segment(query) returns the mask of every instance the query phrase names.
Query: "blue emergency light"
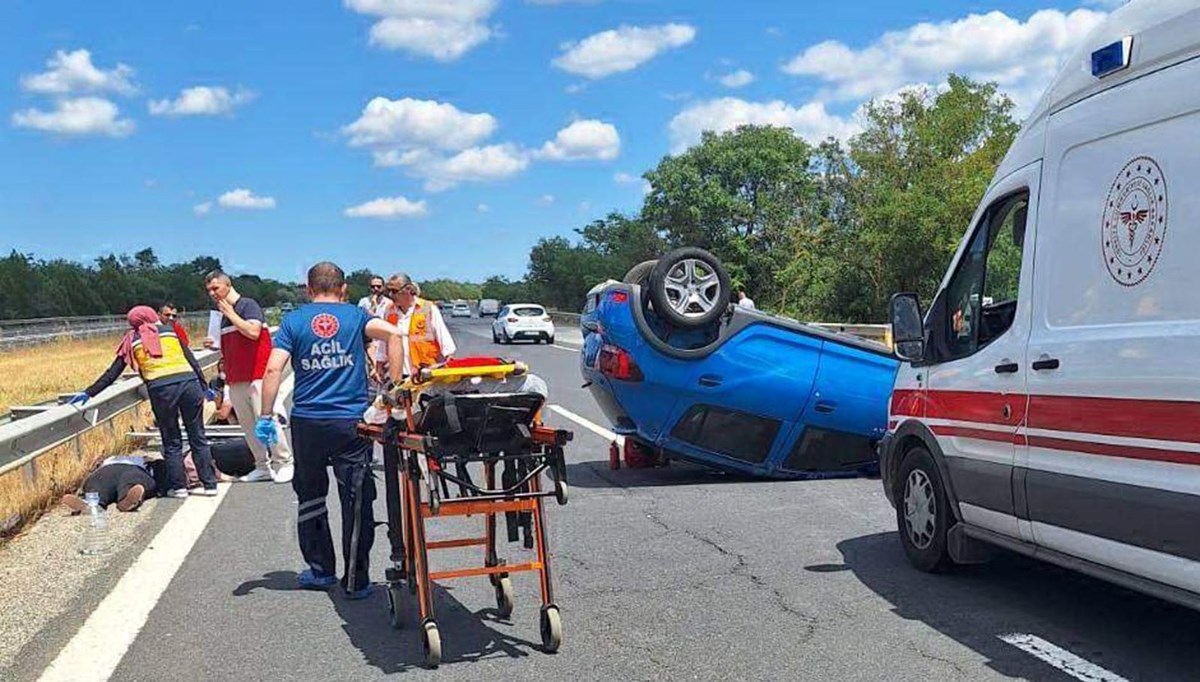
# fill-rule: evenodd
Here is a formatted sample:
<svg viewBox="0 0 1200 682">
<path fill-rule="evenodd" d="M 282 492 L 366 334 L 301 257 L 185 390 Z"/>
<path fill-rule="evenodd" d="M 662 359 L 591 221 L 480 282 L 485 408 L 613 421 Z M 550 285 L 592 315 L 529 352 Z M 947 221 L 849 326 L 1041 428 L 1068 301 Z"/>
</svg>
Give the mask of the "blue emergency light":
<svg viewBox="0 0 1200 682">
<path fill-rule="evenodd" d="M 1093 77 L 1102 78 L 1128 67 L 1131 59 L 1132 37 L 1127 37 L 1095 51 L 1090 56 Z"/>
</svg>

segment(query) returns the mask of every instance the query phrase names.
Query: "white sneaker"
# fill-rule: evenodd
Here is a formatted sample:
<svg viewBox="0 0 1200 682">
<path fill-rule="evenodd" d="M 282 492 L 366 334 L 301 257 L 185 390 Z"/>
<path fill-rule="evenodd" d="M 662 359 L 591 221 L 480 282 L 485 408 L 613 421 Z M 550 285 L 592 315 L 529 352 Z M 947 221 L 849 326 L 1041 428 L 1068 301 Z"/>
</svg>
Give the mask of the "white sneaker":
<svg viewBox="0 0 1200 682">
<path fill-rule="evenodd" d="M 165 496 L 169 498 L 180 499 L 187 499 L 189 495 L 187 489 L 172 489 L 167 491 Z"/>
<path fill-rule="evenodd" d="M 218 495 L 218 490 L 215 488 L 198 488 L 190 490 L 190 494 L 209 497 L 214 497 Z"/>
<path fill-rule="evenodd" d="M 280 484 L 290 483 L 294 476 L 294 466 L 289 464 L 281 466 L 278 470 L 274 472 L 273 477 L 274 482 Z"/>
<path fill-rule="evenodd" d="M 260 482 L 272 480 L 272 476 L 269 470 L 265 469 L 256 469 L 248 474 L 239 478 L 239 482 Z"/>
</svg>

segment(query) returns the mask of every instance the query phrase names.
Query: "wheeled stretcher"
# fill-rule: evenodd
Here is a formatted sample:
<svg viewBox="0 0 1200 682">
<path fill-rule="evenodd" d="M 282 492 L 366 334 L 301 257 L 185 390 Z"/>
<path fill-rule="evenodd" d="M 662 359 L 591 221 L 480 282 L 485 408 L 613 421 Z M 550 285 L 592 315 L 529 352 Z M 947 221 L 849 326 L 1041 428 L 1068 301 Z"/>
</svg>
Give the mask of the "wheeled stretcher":
<svg viewBox="0 0 1200 682">
<path fill-rule="evenodd" d="M 392 415 L 383 425 L 360 425 L 360 431 L 382 443 L 390 561 L 386 574 L 391 625 L 399 629 L 405 591 L 416 596 L 426 664 L 435 668 L 441 661 L 441 640 L 435 616 L 432 589 L 435 581 L 486 575 L 493 586 L 499 615 L 507 618 L 513 610 L 513 592 L 510 574 L 526 571 L 539 573 L 541 595 L 540 626 L 543 649 L 554 653 L 562 643 L 561 613 L 555 601 L 544 513 L 544 499 L 553 496 L 560 505 L 568 502 L 564 447 L 573 437 L 572 432 L 544 427 L 537 418 L 546 398 L 537 392 L 470 392 L 473 382 L 486 381 L 492 389 L 505 390 L 502 382 L 525 371 L 523 365 L 509 363 L 422 370 L 420 376 L 384 394 Z M 482 516 L 484 530 L 481 536 L 431 541 L 426 540 L 426 523 L 434 518 Z M 437 571 L 431 570 L 429 556 L 432 550 L 478 546 L 483 548 L 482 565 Z M 536 551 L 532 562 L 509 564 L 498 556 L 497 518 L 503 515 L 507 541 L 523 541 L 524 547 Z M 543 489 L 543 475 L 547 474 L 553 486 Z M 482 482 L 471 474 L 482 469 Z"/>
</svg>

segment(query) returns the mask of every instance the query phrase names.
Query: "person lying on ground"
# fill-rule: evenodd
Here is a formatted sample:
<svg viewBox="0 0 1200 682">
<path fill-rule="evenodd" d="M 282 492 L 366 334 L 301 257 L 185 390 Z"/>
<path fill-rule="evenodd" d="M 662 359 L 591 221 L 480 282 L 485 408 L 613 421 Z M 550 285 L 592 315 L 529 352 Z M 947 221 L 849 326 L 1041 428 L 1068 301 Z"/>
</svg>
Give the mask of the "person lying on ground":
<svg viewBox="0 0 1200 682">
<path fill-rule="evenodd" d="M 167 466 L 166 496 L 185 499 L 188 495 L 181 432 L 178 424 L 182 418 L 198 473 L 203 487 L 197 494 L 212 496 L 217 495 L 217 483 L 203 421 L 203 407 L 206 397 L 213 397 L 206 387 L 203 373 L 191 351 L 180 342 L 172 326 L 161 323 L 157 312 L 148 306 L 136 306 L 126 314 L 130 327 L 118 347 L 115 359 L 106 372 L 90 386 L 69 399 L 70 404 L 80 407 L 114 382 L 128 365 L 136 369 L 145 383 L 149 399 L 162 440 L 162 454 Z"/>
<path fill-rule="evenodd" d="M 106 508 L 115 502 L 119 511 L 130 512 L 136 510 L 144 500 L 155 495 L 157 488 L 155 480 L 149 471 L 149 466 L 145 457 L 134 455 L 119 455 L 106 458 L 97 469 L 86 478 L 82 487 L 82 494 L 93 492 L 98 493 L 101 508 Z M 71 510 L 72 514 L 78 514 L 87 511 L 87 504 L 81 496 L 76 494 L 65 494 L 62 499 L 62 503 Z"/>
</svg>

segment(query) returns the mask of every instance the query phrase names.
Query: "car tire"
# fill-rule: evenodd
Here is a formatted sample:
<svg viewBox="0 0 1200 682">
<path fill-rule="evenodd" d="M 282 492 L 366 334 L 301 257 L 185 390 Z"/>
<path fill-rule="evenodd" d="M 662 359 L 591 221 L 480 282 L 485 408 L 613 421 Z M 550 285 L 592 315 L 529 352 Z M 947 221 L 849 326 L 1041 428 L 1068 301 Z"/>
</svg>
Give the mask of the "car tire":
<svg viewBox="0 0 1200 682">
<path fill-rule="evenodd" d="M 555 339 L 554 335 L 550 335 L 546 340 L 547 345 L 553 345 L 555 341 Z"/>
<path fill-rule="evenodd" d="M 910 562 L 919 570 L 932 573 L 944 572 L 955 566 L 947 548 L 947 532 L 953 520 L 939 469 L 930 452 L 924 446 L 917 446 L 907 451 L 902 461 L 897 480 L 898 491 L 896 509 L 898 530 L 903 548 Z"/>
<path fill-rule="evenodd" d="M 492 343 L 495 344 L 499 344 L 500 340 L 494 328 L 492 331 Z"/>
<path fill-rule="evenodd" d="M 622 281 L 628 284 L 635 284 L 640 286 L 644 286 L 649 278 L 658 260 L 647 260 L 636 265 L 627 272 Z"/>
<path fill-rule="evenodd" d="M 694 247 L 686 247 L 673 250 L 657 261 L 649 277 L 650 298 L 655 312 L 673 326 L 684 328 L 702 327 L 716 321 L 727 311 L 732 293 L 732 286 L 728 272 L 718 258 L 706 250 Z"/>
</svg>

